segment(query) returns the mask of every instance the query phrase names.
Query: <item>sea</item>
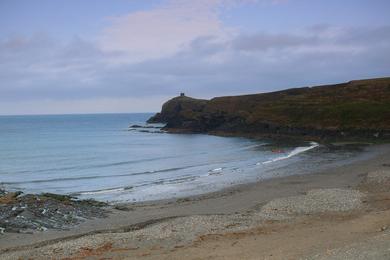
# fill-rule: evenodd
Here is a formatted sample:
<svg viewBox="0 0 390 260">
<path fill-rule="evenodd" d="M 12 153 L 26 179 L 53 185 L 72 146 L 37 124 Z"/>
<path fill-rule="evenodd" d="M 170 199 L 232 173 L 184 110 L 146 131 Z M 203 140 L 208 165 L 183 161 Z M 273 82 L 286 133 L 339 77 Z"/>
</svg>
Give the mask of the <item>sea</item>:
<svg viewBox="0 0 390 260">
<path fill-rule="evenodd" d="M 260 181 L 271 178 L 319 171 L 325 167 L 347 163 L 356 158 L 362 149 L 331 148 L 314 142 L 304 142 L 276 141 L 231 137 L 224 137 L 202 134 L 169 134 L 160 129 L 164 125 L 150 125 L 145 122 L 153 113 L 134 113 L 130 114 L 47 115 L 0 116 L 0 188 L 21 191 L 25 193 L 52 193 L 70 195 L 80 199 L 94 199 L 111 203 L 138 202 L 177 198 L 213 192 L 236 185 Z M 142 127 L 131 127 L 136 124 Z"/>
</svg>

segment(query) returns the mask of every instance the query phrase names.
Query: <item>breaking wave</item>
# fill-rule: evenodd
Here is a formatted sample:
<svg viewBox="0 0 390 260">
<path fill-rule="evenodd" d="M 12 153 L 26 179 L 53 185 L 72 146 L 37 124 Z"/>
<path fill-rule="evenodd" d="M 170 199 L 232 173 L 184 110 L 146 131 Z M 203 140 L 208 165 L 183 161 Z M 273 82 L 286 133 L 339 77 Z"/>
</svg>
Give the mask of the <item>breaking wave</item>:
<svg viewBox="0 0 390 260">
<path fill-rule="evenodd" d="M 284 160 L 290 158 L 294 156 L 310 150 L 315 148 L 319 146 L 319 144 L 315 142 L 310 142 L 310 146 L 302 147 L 297 147 L 291 151 L 291 152 L 286 155 L 278 157 L 275 158 L 267 161 L 261 162 L 259 162 L 255 165 L 259 165 L 272 163 L 277 161 Z"/>
</svg>

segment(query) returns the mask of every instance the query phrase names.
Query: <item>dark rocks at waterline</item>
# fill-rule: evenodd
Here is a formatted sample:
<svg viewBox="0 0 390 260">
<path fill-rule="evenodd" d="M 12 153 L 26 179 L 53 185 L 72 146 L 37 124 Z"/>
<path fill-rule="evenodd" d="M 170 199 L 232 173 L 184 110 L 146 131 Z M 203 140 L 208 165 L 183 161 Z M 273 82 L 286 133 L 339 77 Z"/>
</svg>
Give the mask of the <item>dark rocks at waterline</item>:
<svg viewBox="0 0 390 260">
<path fill-rule="evenodd" d="M 130 128 L 143 128 L 143 126 L 139 125 L 131 125 Z"/>
<path fill-rule="evenodd" d="M 154 130 L 138 129 L 130 129 L 127 131 L 135 131 L 141 133 L 157 133 L 161 134 L 162 133 L 166 133 L 166 131 L 158 130 Z"/>
<path fill-rule="evenodd" d="M 165 131 L 163 131 L 160 129 L 164 126 L 158 126 L 148 125 L 144 126 L 138 125 L 131 125 L 128 130 L 129 131 L 134 131 L 144 133 L 165 133 Z"/>
<path fill-rule="evenodd" d="M 167 133 L 165 131 L 157 130 L 152 131 L 150 130 L 140 130 L 137 132 L 146 133 L 157 133 L 161 134 L 162 133 Z"/>
<path fill-rule="evenodd" d="M 128 128 L 133 129 L 137 129 L 141 128 L 148 129 L 159 129 L 163 127 L 161 126 L 154 126 L 148 125 L 144 126 L 138 125 L 132 125 Z"/>
<path fill-rule="evenodd" d="M 46 193 L 38 195 L 30 194 L 23 194 L 20 192 L 7 192 L 0 189 L 0 233 L 6 232 L 25 233 L 36 231 L 43 231 L 49 229 L 66 229 L 87 219 L 96 218 L 101 218 L 106 216 L 108 212 L 104 207 L 107 204 L 91 200 L 78 200 L 72 197 L 68 196 Z"/>
</svg>

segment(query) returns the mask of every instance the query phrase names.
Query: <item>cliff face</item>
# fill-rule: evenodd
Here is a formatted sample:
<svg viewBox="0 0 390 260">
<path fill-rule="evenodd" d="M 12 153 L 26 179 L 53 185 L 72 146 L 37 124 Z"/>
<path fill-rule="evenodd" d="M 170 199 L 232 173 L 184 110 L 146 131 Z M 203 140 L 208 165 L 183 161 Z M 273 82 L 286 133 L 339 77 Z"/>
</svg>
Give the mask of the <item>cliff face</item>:
<svg viewBox="0 0 390 260">
<path fill-rule="evenodd" d="M 186 97 L 175 97 L 164 104 L 161 112 L 152 117 L 149 122 L 167 123 L 166 130 L 180 132 L 184 131 L 191 132 L 213 133 L 243 135 L 284 135 L 328 137 L 345 137 L 352 136 L 367 137 L 390 138 L 390 78 L 381 78 L 379 79 L 359 80 L 341 84 L 299 88 L 269 93 L 239 96 L 219 97 L 208 100 L 203 100 Z"/>
<path fill-rule="evenodd" d="M 197 124 L 202 121 L 202 118 L 200 117 L 203 113 L 205 106 L 208 102 L 207 100 L 197 99 L 192 98 L 184 96 L 179 96 L 170 100 L 163 104 L 161 112 L 157 114 L 148 120 L 149 123 L 167 123 L 166 128 L 179 128 L 183 130 L 197 131 Z"/>
</svg>

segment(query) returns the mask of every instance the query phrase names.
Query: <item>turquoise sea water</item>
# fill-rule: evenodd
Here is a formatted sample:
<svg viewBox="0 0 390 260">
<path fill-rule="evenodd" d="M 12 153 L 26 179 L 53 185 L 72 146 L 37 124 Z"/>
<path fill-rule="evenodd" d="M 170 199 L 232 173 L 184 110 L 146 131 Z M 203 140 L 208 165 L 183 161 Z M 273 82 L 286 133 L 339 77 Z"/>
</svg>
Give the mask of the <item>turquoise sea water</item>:
<svg viewBox="0 0 390 260">
<path fill-rule="evenodd" d="M 352 157 L 354 153 L 350 151 L 340 151 L 336 153 L 314 143 L 272 145 L 267 141 L 194 134 L 174 134 L 160 133 L 158 128 L 135 129 L 129 131 L 129 126 L 133 124 L 146 125 L 145 121 L 153 114 L 98 114 L 94 115 L 0 116 L 0 187 L 31 193 L 48 192 L 73 195 L 82 198 L 90 198 L 113 202 L 154 200 L 198 194 L 218 190 L 232 185 L 274 177 L 310 171 L 322 165 L 342 161 Z"/>
</svg>

